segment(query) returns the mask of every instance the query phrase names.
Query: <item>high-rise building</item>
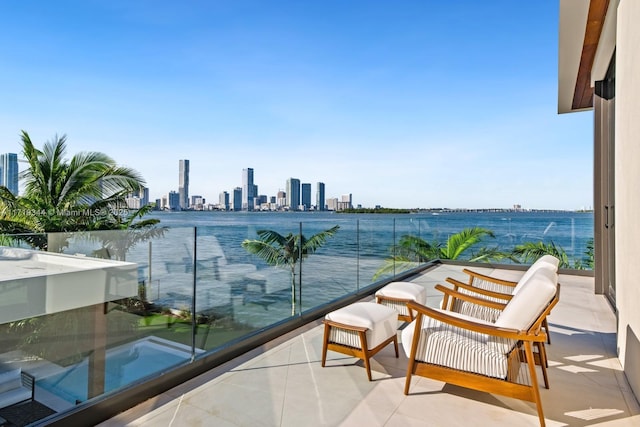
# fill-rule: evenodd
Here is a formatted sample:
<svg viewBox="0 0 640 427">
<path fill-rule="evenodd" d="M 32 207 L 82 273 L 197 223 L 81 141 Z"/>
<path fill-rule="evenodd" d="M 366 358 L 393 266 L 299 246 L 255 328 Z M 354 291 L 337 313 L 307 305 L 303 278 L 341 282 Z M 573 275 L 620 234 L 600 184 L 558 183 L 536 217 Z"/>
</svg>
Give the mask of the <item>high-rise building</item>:
<svg viewBox="0 0 640 427">
<path fill-rule="evenodd" d="M 141 186 L 139 190 L 133 191 L 126 196 L 125 201 L 129 209 L 139 209 L 149 204 L 149 189 L 143 186 Z"/>
<path fill-rule="evenodd" d="M 127 204 L 128 209 L 133 209 L 137 210 L 149 204 L 149 189 L 143 186 L 141 186 L 139 190 L 129 193 L 125 199 L 125 203 Z"/>
<path fill-rule="evenodd" d="M 262 205 L 267 203 L 268 199 L 267 195 L 257 195 L 254 199 L 254 205 L 256 209 L 262 207 Z"/>
<path fill-rule="evenodd" d="M 234 211 L 238 211 L 242 210 L 242 198 L 243 192 L 241 187 L 236 187 L 233 191 L 233 205 L 232 210 Z"/>
<path fill-rule="evenodd" d="M 278 191 L 277 194 L 276 204 L 278 208 L 286 206 L 287 204 L 286 192 L 282 191 Z"/>
<path fill-rule="evenodd" d="M 142 206 L 146 206 L 146 205 L 150 204 L 149 188 L 145 187 L 141 187 L 140 194 L 141 202 Z"/>
<path fill-rule="evenodd" d="M 195 210 L 199 211 L 204 210 L 205 206 L 206 200 L 205 198 L 199 195 L 192 195 L 191 198 L 190 207 Z"/>
<path fill-rule="evenodd" d="M 349 195 L 343 195 L 341 196 L 341 200 L 338 204 L 337 210 L 342 211 L 342 210 L 351 209 L 353 208 L 352 199 L 352 194 L 347 194 Z"/>
<path fill-rule="evenodd" d="M 316 199 L 316 210 L 324 211 L 326 209 L 325 204 L 325 184 L 322 182 L 318 182 L 317 184 Z"/>
<path fill-rule="evenodd" d="M 301 204 L 304 208 L 304 210 L 309 210 L 311 207 L 311 184 L 309 183 L 302 183 L 301 186 Z"/>
<path fill-rule="evenodd" d="M 127 197 L 125 198 L 125 202 L 127 206 L 127 208 L 132 210 L 136 210 L 140 209 L 143 205 L 141 203 L 141 199 L 137 196 L 133 196 L 131 197 Z"/>
<path fill-rule="evenodd" d="M 256 195 L 255 191 L 256 189 L 254 183 L 254 172 L 253 168 L 247 168 L 242 170 L 242 210 L 246 210 L 251 211 L 254 207 L 254 198 Z"/>
<path fill-rule="evenodd" d="M 229 193 L 226 191 L 224 191 L 220 193 L 219 198 L 219 209 L 226 211 L 229 210 Z"/>
<path fill-rule="evenodd" d="M 173 191 L 173 190 L 168 193 L 167 199 L 168 203 L 168 209 L 173 211 L 174 210 L 180 210 L 180 193 Z"/>
<path fill-rule="evenodd" d="M 17 154 L 13 153 L 8 153 L 0 155 L 0 186 L 5 186 L 13 195 L 18 196 L 18 178 L 19 174 Z"/>
<path fill-rule="evenodd" d="M 336 211 L 340 209 L 338 209 L 339 201 L 338 203 L 338 198 L 330 198 L 326 200 L 327 209 L 330 211 Z"/>
<path fill-rule="evenodd" d="M 179 205 L 180 209 L 185 210 L 189 208 L 189 160 L 179 160 Z"/>
<path fill-rule="evenodd" d="M 300 180 L 295 178 L 289 178 L 286 183 L 286 204 L 290 210 L 298 210 L 299 208 L 301 198 L 300 197 Z"/>
</svg>

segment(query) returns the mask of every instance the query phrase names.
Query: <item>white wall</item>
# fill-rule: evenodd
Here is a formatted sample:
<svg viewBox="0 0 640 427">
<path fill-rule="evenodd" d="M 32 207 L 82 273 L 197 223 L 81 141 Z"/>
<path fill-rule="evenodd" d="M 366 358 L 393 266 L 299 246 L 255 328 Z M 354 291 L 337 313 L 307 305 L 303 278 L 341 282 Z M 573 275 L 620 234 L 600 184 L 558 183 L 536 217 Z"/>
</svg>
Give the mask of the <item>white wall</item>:
<svg viewBox="0 0 640 427">
<path fill-rule="evenodd" d="M 626 375 L 637 398 L 640 398 L 640 24 L 640 0 L 621 0 L 618 9 L 616 64 L 616 83 L 615 154 L 616 170 L 615 174 L 616 188 L 615 192 L 616 248 L 616 303 L 619 313 L 618 345 L 620 358 Z"/>
</svg>

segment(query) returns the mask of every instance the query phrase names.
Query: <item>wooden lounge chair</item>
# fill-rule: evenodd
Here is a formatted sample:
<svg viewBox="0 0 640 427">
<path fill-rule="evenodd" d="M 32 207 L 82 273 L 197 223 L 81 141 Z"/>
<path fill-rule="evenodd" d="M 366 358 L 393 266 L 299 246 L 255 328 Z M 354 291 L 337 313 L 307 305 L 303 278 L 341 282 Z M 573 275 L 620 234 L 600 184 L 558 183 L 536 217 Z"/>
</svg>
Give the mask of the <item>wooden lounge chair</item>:
<svg viewBox="0 0 640 427">
<path fill-rule="evenodd" d="M 547 274 L 540 274 L 533 278 L 507 303 L 494 323 L 446 310 L 429 308 L 414 302 L 408 302 L 409 307 L 418 312 L 416 320 L 402 331 L 402 345 L 409 359 L 404 393 L 408 395 L 413 374 L 465 387 L 529 401 L 535 403 L 541 426 L 545 424 L 536 375 L 533 345 L 546 340 L 546 334 L 541 331 L 542 322 L 559 299 L 559 285 L 549 278 Z"/>
<path fill-rule="evenodd" d="M 528 269 L 518 281 L 511 281 L 487 275 L 467 269 L 463 269 L 463 272 L 467 274 L 469 278 L 467 283 L 462 282 L 452 278 L 447 278 L 446 281 L 453 285 L 455 291 L 475 295 L 479 297 L 493 301 L 506 303 L 522 286 L 534 274 L 540 269 L 547 269 L 557 273 L 559 262 L 558 258 L 550 255 L 544 255 L 531 265 Z M 448 298 L 445 296 L 442 307 L 447 309 L 487 320 L 494 320 L 499 313 L 498 311 L 484 310 L 477 312 L 478 307 L 455 298 Z M 547 344 L 551 343 L 549 330 L 546 317 L 542 325 L 547 335 Z"/>
<path fill-rule="evenodd" d="M 491 323 L 495 323 L 509 301 L 513 298 L 513 294 L 502 294 L 491 291 L 487 291 L 483 290 L 483 293 L 474 293 L 470 290 L 466 293 L 461 292 L 460 290 L 447 288 L 441 285 L 436 285 L 435 289 L 444 293 L 443 301 L 452 301 L 448 304 L 448 310 L 463 314 L 467 316 Z M 549 389 L 549 382 L 547 370 L 548 366 L 548 361 L 544 342 L 535 342 L 534 347 L 538 350 L 534 354 L 536 363 L 541 366 L 545 388 Z M 538 270 L 533 274 L 526 277 L 520 284 L 519 290 L 526 285 L 530 285 L 530 282 L 534 280 L 536 276 L 545 276 L 548 280 L 557 285 L 557 274 L 550 269 L 544 268 Z M 546 315 L 541 324 L 548 335 L 547 329 L 543 327 L 547 324 Z"/>
</svg>

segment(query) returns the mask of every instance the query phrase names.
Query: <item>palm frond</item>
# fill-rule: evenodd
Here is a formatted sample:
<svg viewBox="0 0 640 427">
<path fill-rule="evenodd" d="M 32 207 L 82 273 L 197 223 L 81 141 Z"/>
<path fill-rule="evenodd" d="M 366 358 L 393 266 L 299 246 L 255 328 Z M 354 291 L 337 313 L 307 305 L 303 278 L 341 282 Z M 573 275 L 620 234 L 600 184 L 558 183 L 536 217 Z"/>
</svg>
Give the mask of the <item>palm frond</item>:
<svg viewBox="0 0 640 427">
<path fill-rule="evenodd" d="M 396 257 L 392 258 L 386 259 L 384 265 L 377 270 L 374 274 L 372 278 L 374 281 L 377 280 L 383 276 L 389 274 L 397 273 L 409 270 L 418 266 L 419 262 L 412 260 L 400 257 Z"/>
<path fill-rule="evenodd" d="M 329 229 L 319 232 L 307 239 L 303 235 L 301 244 L 303 255 L 308 255 L 314 253 L 318 249 L 325 244 L 328 238 L 334 236 L 338 231 L 340 227 L 339 225 L 335 225 L 335 226 Z"/>
<path fill-rule="evenodd" d="M 398 245 L 391 248 L 391 253 L 397 257 L 404 257 L 405 259 L 423 262 L 439 258 L 441 245 L 437 242 L 430 243 L 419 237 L 412 235 L 403 235 L 400 239 Z"/>
<path fill-rule="evenodd" d="M 460 255 L 474 245 L 481 241 L 482 238 L 486 236 L 495 237 L 492 231 L 484 228 L 476 227 L 470 227 L 452 235 L 447 239 L 447 243 L 443 249 L 446 259 L 458 259 Z"/>
<path fill-rule="evenodd" d="M 291 265 L 291 258 L 287 258 L 281 247 L 274 246 L 267 241 L 263 240 L 244 240 L 241 245 L 248 252 L 259 257 L 268 264 L 274 266 Z"/>
<path fill-rule="evenodd" d="M 515 247 L 513 253 L 525 263 L 532 263 L 544 255 L 552 255 L 560 260 L 559 267 L 562 268 L 566 268 L 570 267 L 568 256 L 566 252 L 563 248 L 558 246 L 552 241 L 548 243 L 545 243 L 541 241 L 535 242 L 526 242 Z"/>
<path fill-rule="evenodd" d="M 473 262 L 482 262 L 501 261 L 508 260 L 515 263 L 520 263 L 520 260 L 511 252 L 505 252 L 500 250 L 496 247 L 481 247 L 477 253 L 472 254 L 468 261 Z"/>
</svg>

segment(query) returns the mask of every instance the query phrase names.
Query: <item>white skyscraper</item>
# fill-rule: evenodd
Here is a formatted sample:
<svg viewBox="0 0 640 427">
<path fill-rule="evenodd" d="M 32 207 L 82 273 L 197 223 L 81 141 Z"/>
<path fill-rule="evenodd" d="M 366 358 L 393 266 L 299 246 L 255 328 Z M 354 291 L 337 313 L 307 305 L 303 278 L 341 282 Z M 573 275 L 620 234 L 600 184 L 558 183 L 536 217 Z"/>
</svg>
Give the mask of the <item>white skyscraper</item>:
<svg viewBox="0 0 640 427">
<path fill-rule="evenodd" d="M 189 160 L 179 160 L 179 205 L 180 209 L 185 210 L 189 208 Z"/>
</svg>

